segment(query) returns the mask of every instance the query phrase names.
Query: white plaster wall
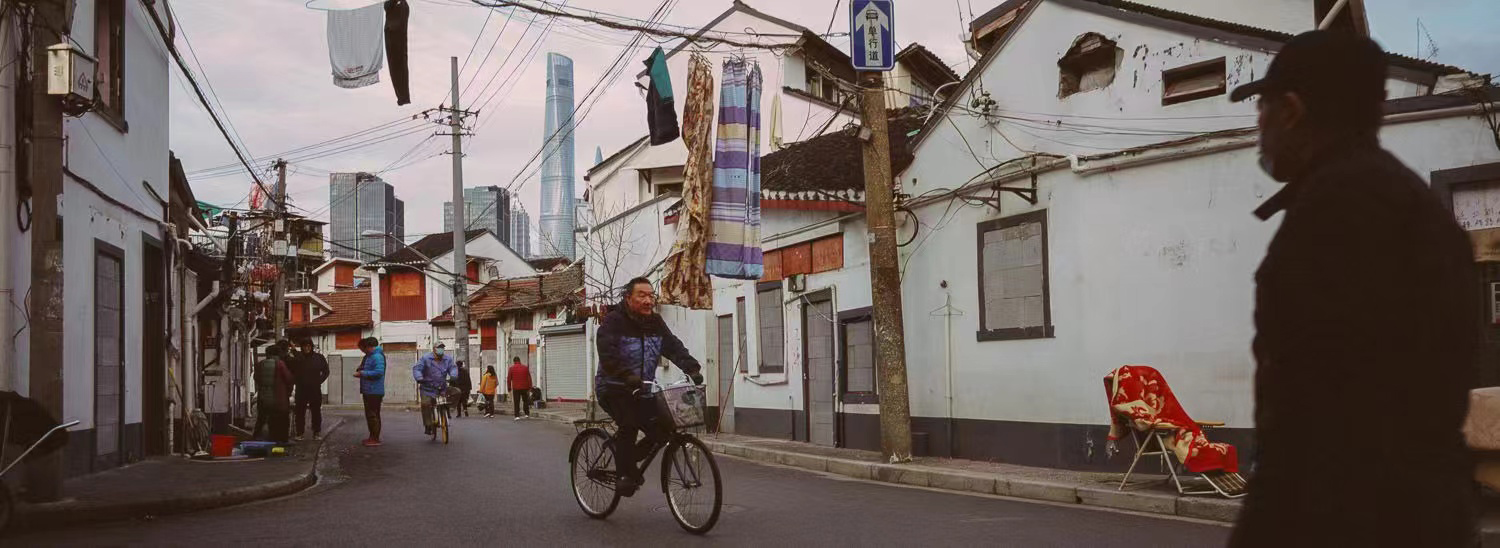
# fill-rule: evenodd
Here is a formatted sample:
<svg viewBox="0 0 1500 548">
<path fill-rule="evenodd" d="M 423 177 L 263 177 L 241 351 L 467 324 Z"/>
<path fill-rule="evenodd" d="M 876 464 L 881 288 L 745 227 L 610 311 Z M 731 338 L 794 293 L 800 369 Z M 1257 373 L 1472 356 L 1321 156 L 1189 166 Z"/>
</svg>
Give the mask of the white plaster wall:
<svg viewBox="0 0 1500 548">
<path fill-rule="evenodd" d="M 1316 14 L 1313 0 L 1259 0 L 1250 4 L 1239 0 L 1139 0 L 1140 3 L 1208 18 L 1238 23 L 1260 28 L 1294 34 L 1312 30 L 1316 27 Z"/>
<path fill-rule="evenodd" d="M 61 357 L 64 381 L 64 418 L 82 420 L 81 428 L 93 428 L 94 336 L 93 303 L 95 240 L 124 249 L 125 318 L 125 412 L 122 423 L 141 423 L 142 337 L 142 234 L 159 239 L 163 207 L 146 188 L 148 184 L 162 198 L 168 197 L 168 68 L 165 50 L 157 44 L 156 32 L 142 6 L 127 3 L 125 33 L 125 116 L 130 130 L 124 133 L 95 114 L 65 119 L 67 169 L 100 189 L 105 194 L 141 213 L 145 218 L 106 201 L 70 177 L 65 177 L 61 212 L 64 217 L 64 328 L 68 342 Z M 93 50 L 93 2 L 80 2 L 74 18 L 73 36 L 89 51 Z M 19 363 L 27 363 L 29 353 L 17 356 Z"/>
</svg>

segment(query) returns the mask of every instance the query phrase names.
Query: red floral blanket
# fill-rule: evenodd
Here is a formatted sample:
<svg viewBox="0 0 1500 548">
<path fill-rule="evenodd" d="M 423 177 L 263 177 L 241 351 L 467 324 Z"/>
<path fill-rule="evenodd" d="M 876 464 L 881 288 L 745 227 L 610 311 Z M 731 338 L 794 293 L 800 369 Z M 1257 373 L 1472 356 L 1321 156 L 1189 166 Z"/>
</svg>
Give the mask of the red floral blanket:
<svg viewBox="0 0 1500 548">
<path fill-rule="evenodd" d="M 1238 460 L 1236 450 L 1231 444 L 1210 442 L 1204 435 L 1201 428 L 1183 409 L 1159 371 L 1147 366 L 1129 365 L 1120 367 L 1104 378 L 1112 418 L 1109 439 L 1116 440 L 1124 436 L 1131 430 L 1148 432 L 1160 424 L 1170 425 L 1174 430 L 1168 443 L 1169 447 L 1190 472 L 1197 473 L 1218 470 L 1234 473 L 1238 471 Z"/>
</svg>

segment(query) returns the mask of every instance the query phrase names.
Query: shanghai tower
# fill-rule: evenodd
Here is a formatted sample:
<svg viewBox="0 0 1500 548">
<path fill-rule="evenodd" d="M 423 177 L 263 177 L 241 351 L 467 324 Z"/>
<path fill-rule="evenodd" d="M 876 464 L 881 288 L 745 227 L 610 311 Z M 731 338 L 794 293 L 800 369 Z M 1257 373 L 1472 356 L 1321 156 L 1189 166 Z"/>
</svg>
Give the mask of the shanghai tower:
<svg viewBox="0 0 1500 548">
<path fill-rule="evenodd" d="M 565 56 L 549 52 L 547 66 L 547 87 L 545 107 L 545 144 L 541 176 L 541 250 L 543 256 L 560 256 L 576 259 L 575 220 L 575 178 L 573 61 Z"/>
</svg>

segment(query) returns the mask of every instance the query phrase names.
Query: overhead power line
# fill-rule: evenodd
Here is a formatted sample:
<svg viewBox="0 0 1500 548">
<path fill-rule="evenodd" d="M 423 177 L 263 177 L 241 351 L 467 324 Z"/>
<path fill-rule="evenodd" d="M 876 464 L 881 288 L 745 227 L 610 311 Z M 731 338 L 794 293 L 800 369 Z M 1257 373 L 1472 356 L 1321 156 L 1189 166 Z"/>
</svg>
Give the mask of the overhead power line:
<svg viewBox="0 0 1500 548">
<path fill-rule="evenodd" d="M 637 32 L 652 36 L 682 39 L 692 43 L 722 44 L 744 48 L 778 50 L 792 49 L 798 47 L 796 43 L 763 43 L 703 35 L 687 32 L 653 28 L 654 23 L 650 22 L 645 26 L 629 22 L 627 18 L 605 19 L 595 15 L 582 15 L 545 7 L 533 6 L 520 2 L 508 0 L 470 0 L 477 5 L 494 8 L 519 8 L 533 13 L 566 19 L 582 21 L 614 29 Z"/>
<path fill-rule="evenodd" d="M 156 0 L 143 0 L 160 37 L 179 67 L 187 78 L 200 103 L 208 110 L 211 118 L 240 161 L 241 165 L 245 168 L 261 191 L 266 193 L 269 199 L 276 203 L 275 195 L 260 178 L 232 137 L 218 114 L 214 112 L 200 86 L 192 74 L 181 54 L 176 47 L 160 17 L 155 11 Z M 278 207 L 285 204 L 278 202 Z"/>
</svg>

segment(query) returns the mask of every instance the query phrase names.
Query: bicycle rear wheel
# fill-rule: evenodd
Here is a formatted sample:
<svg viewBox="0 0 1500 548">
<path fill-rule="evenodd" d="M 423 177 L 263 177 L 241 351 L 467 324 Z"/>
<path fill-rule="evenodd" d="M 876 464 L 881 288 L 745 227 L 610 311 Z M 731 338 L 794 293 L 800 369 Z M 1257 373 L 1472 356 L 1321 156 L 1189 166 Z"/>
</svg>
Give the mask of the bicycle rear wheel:
<svg viewBox="0 0 1500 548">
<path fill-rule="evenodd" d="M 668 506 L 674 518 L 683 529 L 695 534 L 706 534 L 716 523 L 720 515 L 722 503 L 722 486 L 720 472 L 710 450 L 699 440 L 689 435 L 674 441 L 667 447 L 662 466 L 662 487 L 668 499 Z"/>
<path fill-rule="evenodd" d="M 569 455 L 572 490 L 581 509 L 589 516 L 596 519 L 606 518 L 615 510 L 621 497 L 616 490 L 615 456 L 610 436 L 600 428 L 590 428 L 582 431 L 575 437 Z"/>
</svg>

